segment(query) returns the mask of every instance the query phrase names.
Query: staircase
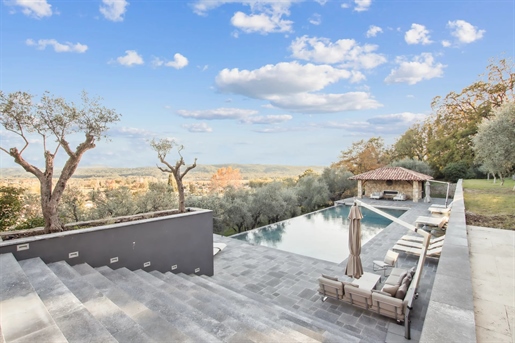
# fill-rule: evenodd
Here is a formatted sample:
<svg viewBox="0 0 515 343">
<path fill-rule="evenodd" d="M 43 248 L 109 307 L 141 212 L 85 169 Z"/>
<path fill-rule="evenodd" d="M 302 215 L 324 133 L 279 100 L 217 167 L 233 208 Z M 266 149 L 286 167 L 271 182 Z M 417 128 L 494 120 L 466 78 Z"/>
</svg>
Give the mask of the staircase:
<svg viewBox="0 0 515 343">
<path fill-rule="evenodd" d="M 141 271 L 131 271 L 125 268 L 113 270 L 108 267 L 93 268 L 86 264 L 71 266 L 63 261 L 47 265 L 39 258 L 17 261 L 12 254 L 1 254 L 0 261 L 0 342 L 208 342 L 358 342 L 364 340 L 359 334 L 299 310 L 274 302 L 273 296 L 260 294 L 245 288 L 225 270 L 215 277 Z"/>
</svg>

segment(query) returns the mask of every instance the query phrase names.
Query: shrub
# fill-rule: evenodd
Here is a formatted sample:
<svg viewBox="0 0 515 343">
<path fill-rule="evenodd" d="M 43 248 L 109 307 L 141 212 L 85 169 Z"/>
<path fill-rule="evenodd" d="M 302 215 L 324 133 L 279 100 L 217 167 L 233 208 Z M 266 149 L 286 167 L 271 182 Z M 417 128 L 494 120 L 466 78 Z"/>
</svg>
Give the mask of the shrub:
<svg viewBox="0 0 515 343">
<path fill-rule="evenodd" d="M 443 174 L 445 179 L 446 180 L 450 182 L 455 183 L 460 179 L 466 179 L 469 175 L 469 166 L 464 162 L 452 162 L 454 163 L 449 163 L 442 171 Z"/>
</svg>

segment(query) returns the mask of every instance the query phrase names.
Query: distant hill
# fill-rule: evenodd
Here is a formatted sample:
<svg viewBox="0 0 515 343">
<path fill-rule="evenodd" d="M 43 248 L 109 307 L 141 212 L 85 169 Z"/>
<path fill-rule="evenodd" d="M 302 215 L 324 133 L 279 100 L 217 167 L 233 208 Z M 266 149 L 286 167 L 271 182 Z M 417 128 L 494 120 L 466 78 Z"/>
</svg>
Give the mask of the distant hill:
<svg viewBox="0 0 515 343">
<path fill-rule="evenodd" d="M 239 169 L 243 178 L 249 180 L 263 178 L 279 178 L 294 177 L 302 174 L 305 170 L 310 169 L 320 174 L 325 167 L 319 166 L 297 166 L 275 165 L 247 164 L 220 164 L 218 165 L 199 165 L 188 173 L 185 179 L 204 180 L 209 180 L 214 173 L 220 168 L 226 167 L 230 166 L 235 169 Z M 150 177 L 163 178 L 163 173 L 155 167 L 125 168 L 97 167 L 79 167 L 72 178 L 103 178 L 138 177 Z M 3 178 L 26 178 L 32 176 L 21 168 L 0 168 L 0 176 Z M 57 175 L 61 170 L 56 170 Z"/>
</svg>

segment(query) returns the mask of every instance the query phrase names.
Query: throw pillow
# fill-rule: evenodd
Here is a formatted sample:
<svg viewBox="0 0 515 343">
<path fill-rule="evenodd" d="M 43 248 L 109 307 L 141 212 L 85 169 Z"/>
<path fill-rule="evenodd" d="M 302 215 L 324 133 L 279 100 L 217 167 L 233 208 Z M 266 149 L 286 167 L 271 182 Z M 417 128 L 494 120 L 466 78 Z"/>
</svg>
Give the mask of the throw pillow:
<svg viewBox="0 0 515 343">
<path fill-rule="evenodd" d="M 399 287 L 399 285 L 385 285 L 382 289 L 382 291 L 388 293 L 392 296 L 395 296 L 397 291 Z"/>
<path fill-rule="evenodd" d="M 338 279 L 339 278 L 330 276 L 323 274 L 322 273 L 322 277 L 328 279 L 335 281 L 338 281 Z"/>
<path fill-rule="evenodd" d="M 400 299 L 404 299 L 405 296 L 408 288 L 408 285 L 406 284 L 402 284 L 398 289 L 395 295 L 396 298 Z"/>
<path fill-rule="evenodd" d="M 409 271 L 409 275 L 410 273 L 412 278 L 413 277 L 416 271 L 416 266 L 412 267 Z"/>
<path fill-rule="evenodd" d="M 409 273 L 403 280 L 401 285 L 407 285 L 408 288 L 412 280 L 412 277 Z"/>
<path fill-rule="evenodd" d="M 397 285 L 401 285 L 403 280 L 407 274 L 407 271 L 404 271 L 404 272 L 400 274 L 399 279 L 397 281 Z"/>
</svg>

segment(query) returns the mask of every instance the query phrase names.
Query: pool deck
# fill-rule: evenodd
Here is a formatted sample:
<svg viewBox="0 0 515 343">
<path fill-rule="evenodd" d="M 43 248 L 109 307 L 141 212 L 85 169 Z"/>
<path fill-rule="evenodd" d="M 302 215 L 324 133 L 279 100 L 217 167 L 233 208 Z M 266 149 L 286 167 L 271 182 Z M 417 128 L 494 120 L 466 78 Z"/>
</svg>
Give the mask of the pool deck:
<svg viewBox="0 0 515 343">
<path fill-rule="evenodd" d="M 346 279 L 344 275 L 347 259 L 337 264 L 262 246 L 255 246 L 235 239 L 214 235 L 214 241 L 228 244 L 226 249 L 214 258 L 215 277 L 237 285 L 243 292 L 255 293 L 272 301 L 276 304 L 293 311 L 299 311 L 341 327 L 342 332 L 351 332 L 361 338 L 362 342 L 419 342 L 429 302 L 438 264 L 438 259 L 427 258 L 419 284 L 419 298 L 415 300 L 411 326 L 411 341 L 404 340 L 404 326 L 398 325 L 394 320 L 330 299 L 323 303 L 317 291 L 320 274 L 327 274 Z M 413 232 L 398 224 L 392 223 L 362 247 L 361 258 L 365 272 L 372 272 L 372 260 L 383 260 L 387 251 L 404 235 Z M 414 223 L 416 218 L 421 215 L 429 215 L 428 209 L 431 204 L 443 203 L 444 199 L 433 199 L 432 203 L 400 201 L 361 199 L 367 203 L 375 206 L 400 207 L 408 210 L 399 218 L 409 223 Z M 419 257 L 400 253 L 398 264 L 398 268 L 410 268 L 417 263 Z M 352 203 L 352 198 L 345 201 Z"/>
</svg>

